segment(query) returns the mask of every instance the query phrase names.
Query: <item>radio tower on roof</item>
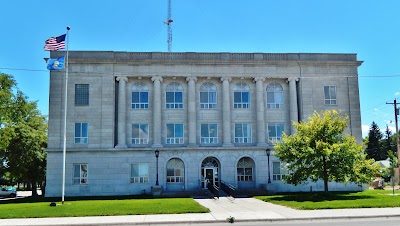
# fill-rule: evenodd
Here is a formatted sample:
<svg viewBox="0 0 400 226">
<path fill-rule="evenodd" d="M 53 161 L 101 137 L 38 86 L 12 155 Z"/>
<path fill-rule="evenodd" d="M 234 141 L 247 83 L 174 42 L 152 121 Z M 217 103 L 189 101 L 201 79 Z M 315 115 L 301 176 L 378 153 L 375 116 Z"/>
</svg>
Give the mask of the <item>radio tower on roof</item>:
<svg viewBox="0 0 400 226">
<path fill-rule="evenodd" d="M 168 46 L 168 52 L 171 52 L 172 50 L 172 29 L 171 25 L 173 21 L 172 18 L 171 5 L 171 1 L 173 0 L 168 0 L 168 17 L 166 22 L 164 22 L 168 27 L 168 36 L 167 40 Z"/>
</svg>

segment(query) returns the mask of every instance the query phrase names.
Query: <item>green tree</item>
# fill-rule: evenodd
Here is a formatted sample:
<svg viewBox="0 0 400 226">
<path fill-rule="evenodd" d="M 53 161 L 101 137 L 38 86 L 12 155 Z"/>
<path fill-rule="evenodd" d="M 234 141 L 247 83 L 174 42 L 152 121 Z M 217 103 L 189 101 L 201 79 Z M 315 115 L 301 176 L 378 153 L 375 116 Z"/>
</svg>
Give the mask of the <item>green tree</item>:
<svg viewBox="0 0 400 226">
<path fill-rule="evenodd" d="M 396 156 L 393 152 L 389 151 L 388 154 L 390 162 L 390 167 L 391 167 L 390 171 L 390 175 L 393 179 L 394 181 L 394 174 L 395 176 L 394 168 L 397 168 L 398 166 L 398 160 Z"/>
<path fill-rule="evenodd" d="M 379 128 L 379 126 L 374 122 L 372 122 L 372 123 L 369 130 L 367 148 L 366 147 L 367 158 L 372 158 L 376 161 L 387 159 L 387 151 L 384 151 L 382 147 L 381 142 L 383 135 Z"/>
<path fill-rule="evenodd" d="M 385 138 L 382 143 L 383 150 L 389 153 L 391 152 L 394 155 L 396 155 L 396 145 L 395 136 L 393 136 L 391 131 L 387 125 L 386 127 L 385 134 Z M 390 158 L 389 154 L 388 157 Z"/>
<path fill-rule="evenodd" d="M 297 132 L 289 136 L 284 133 L 282 138 L 282 142 L 277 143 L 275 146 L 277 156 L 282 161 L 288 163 L 287 169 L 290 173 L 285 179 L 286 182 L 296 185 L 304 183 L 309 180 L 316 181 L 322 179 L 324 182 L 324 192 L 328 191 L 328 181 L 345 182 L 368 183 L 373 175 L 379 171 L 379 166 L 372 166 L 373 160 L 366 159 L 362 146 L 356 143 L 355 138 L 347 134 L 342 134 L 347 126 L 347 117 L 341 115 L 336 111 L 324 111 L 322 115 L 316 112 L 308 119 L 308 122 L 294 123 Z"/>
<path fill-rule="evenodd" d="M 2 86 L 4 83 L 8 90 L 2 97 L 0 104 L 0 108 L 3 109 L 2 114 L 0 132 L 1 139 L 0 144 L 0 155 L 2 160 L 3 172 L 9 172 L 11 177 L 15 178 L 19 181 L 28 182 L 32 185 L 32 194 L 36 196 L 36 183 L 44 180 L 46 161 L 46 154 L 44 150 L 47 144 L 47 127 L 46 118 L 40 114 L 36 102 L 30 102 L 27 97 L 22 92 L 18 90 L 12 76 L 4 74 L 0 74 L 0 81 Z"/>
<path fill-rule="evenodd" d="M 12 76 L 0 72 L 0 175 L 6 175 L 5 162 L 5 151 L 9 144 L 10 138 L 9 134 L 11 133 L 10 128 L 12 124 L 11 115 L 13 99 L 14 95 L 12 90 L 16 88 L 16 83 Z"/>
</svg>

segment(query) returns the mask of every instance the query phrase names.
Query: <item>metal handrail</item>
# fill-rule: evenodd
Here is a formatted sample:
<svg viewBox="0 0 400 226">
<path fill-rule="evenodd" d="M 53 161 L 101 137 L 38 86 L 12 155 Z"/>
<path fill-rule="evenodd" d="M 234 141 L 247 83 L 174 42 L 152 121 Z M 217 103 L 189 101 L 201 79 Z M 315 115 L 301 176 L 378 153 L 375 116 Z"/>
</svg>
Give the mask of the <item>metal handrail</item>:
<svg viewBox="0 0 400 226">
<path fill-rule="evenodd" d="M 218 187 L 209 181 L 207 185 L 208 190 L 213 194 L 214 198 L 217 197 L 219 200 L 219 191 Z"/>
<path fill-rule="evenodd" d="M 236 192 L 236 188 L 232 185 L 221 180 L 221 189 L 224 191 L 229 195 L 233 197 L 235 197 Z"/>
</svg>

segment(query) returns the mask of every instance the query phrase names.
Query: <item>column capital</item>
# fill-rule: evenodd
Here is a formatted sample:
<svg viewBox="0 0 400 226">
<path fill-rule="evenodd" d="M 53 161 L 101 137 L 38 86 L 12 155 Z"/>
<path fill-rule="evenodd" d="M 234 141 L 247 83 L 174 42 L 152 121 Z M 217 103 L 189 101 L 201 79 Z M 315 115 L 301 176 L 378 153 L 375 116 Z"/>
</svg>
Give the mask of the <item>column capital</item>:
<svg viewBox="0 0 400 226">
<path fill-rule="evenodd" d="M 265 77 L 254 77 L 254 82 L 260 81 L 264 82 L 265 81 Z"/>
<path fill-rule="evenodd" d="M 220 80 L 221 82 L 226 81 L 230 82 L 232 79 L 233 78 L 227 77 L 222 77 Z"/>
<path fill-rule="evenodd" d="M 192 81 L 197 82 L 197 77 L 187 77 L 186 80 L 187 82 Z"/>
<path fill-rule="evenodd" d="M 119 81 L 123 81 L 127 82 L 128 80 L 129 79 L 125 76 L 119 76 L 115 78 L 117 79 L 115 80 Z"/>
<path fill-rule="evenodd" d="M 297 77 L 289 77 L 287 80 L 287 82 L 290 82 L 295 81 L 295 82 L 299 81 L 299 78 Z"/>
<path fill-rule="evenodd" d="M 164 79 L 160 76 L 153 76 L 151 79 L 151 81 L 155 82 L 153 81 L 158 81 L 162 82 L 163 80 Z"/>
</svg>

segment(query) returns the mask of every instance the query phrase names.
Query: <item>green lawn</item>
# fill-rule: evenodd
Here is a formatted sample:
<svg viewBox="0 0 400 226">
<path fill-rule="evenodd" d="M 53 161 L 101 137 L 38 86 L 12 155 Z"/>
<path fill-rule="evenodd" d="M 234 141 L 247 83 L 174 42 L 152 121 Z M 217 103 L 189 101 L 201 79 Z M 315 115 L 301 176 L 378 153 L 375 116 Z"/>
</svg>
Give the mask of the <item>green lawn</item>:
<svg viewBox="0 0 400 226">
<path fill-rule="evenodd" d="M 160 214 L 202 213 L 209 212 L 208 209 L 200 205 L 191 198 L 179 198 L 157 199 L 128 199 L 106 200 L 85 200 L 65 201 L 63 206 L 59 201 L 56 207 L 50 207 L 50 199 L 32 199 L 26 198 L 25 203 L 23 199 L 12 202 L 1 202 L 0 207 L 0 218 L 32 218 L 55 217 L 67 217 L 90 216 L 104 216 L 127 215 Z"/>
<path fill-rule="evenodd" d="M 396 189 L 394 197 L 392 194 L 392 190 L 368 190 L 361 192 L 330 192 L 326 194 L 322 192 L 306 193 L 294 193 L 282 194 L 271 196 L 262 196 L 254 197 L 264 201 L 297 209 L 311 210 L 314 209 L 329 209 L 352 208 L 372 208 L 395 207 L 400 207 L 400 192 Z"/>
</svg>

